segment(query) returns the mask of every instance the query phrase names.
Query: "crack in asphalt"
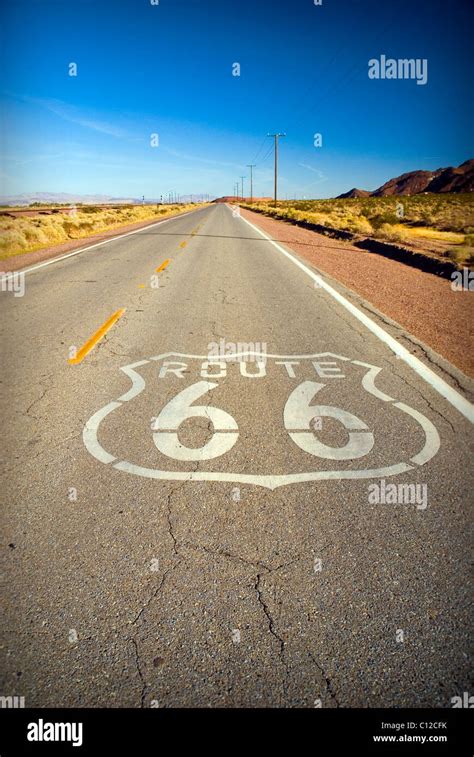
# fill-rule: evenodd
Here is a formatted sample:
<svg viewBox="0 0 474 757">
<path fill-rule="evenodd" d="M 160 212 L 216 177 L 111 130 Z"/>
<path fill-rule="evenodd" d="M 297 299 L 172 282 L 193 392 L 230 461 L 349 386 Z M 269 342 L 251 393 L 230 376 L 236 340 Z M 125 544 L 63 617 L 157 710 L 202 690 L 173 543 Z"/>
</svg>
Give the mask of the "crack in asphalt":
<svg viewBox="0 0 474 757">
<path fill-rule="evenodd" d="M 165 571 L 162 576 L 159 585 L 155 588 L 147 602 L 144 604 L 137 614 L 135 618 L 131 621 L 131 625 L 136 625 L 142 615 L 149 607 L 152 601 L 157 597 L 163 586 L 169 573 L 173 571 L 177 568 L 181 561 L 180 561 Z"/>
<path fill-rule="evenodd" d="M 168 531 L 173 543 L 173 552 L 179 556 L 178 541 L 174 533 L 172 521 L 172 515 L 171 498 L 175 490 L 171 489 L 171 490 L 167 496 L 167 515 Z"/>
<path fill-rule="evenodd" d="M 250 567 L 264 570 L 271 573 L 287 565 L 282 564 L 273 568 L 260 561 L 254 562 L 238 555 L 232 553 L 226 550 L 217 549 L 215 550 L 205 545 L 184 541 L 180 544 L 186 548 L 198 551 L 202 551 L 215 557 L 221 557 L 240 562 Z"/>
<path fill-rule="evenodd" d="M 462 385 L 455 375 L 449 372 L 432 357 L 427 350 L 421 343 L 410 338 L 410 335 L 406 333 L 401 333 L 400 338 L 408 342 L 409 344 L 418 348 L 429 363 L 440 371 L 452 381 L 460 392 L 472 394 L 471 390 L 467 387 Z"/>
<path fill-rule="evenodd" d="M 228 305 L 227 297 L 228 297 L 227 293 L 224 289 L 220 288 L 217 291 L 222 294 L 220 305 Z"/>
<path fill-rule="evenodd" d="M 35 419 L 36 420 L 40 420 L 36 415 L 30 414 L 31 409 L 44 398 L 46 394 L 50 391 L 52 387 L 47 387 L 42 389 L 42 391 L 39 397 L 35 398 L 22 414 Z"/>
<path fill-rule="evenodd" d="M 257 600 L 262 609 L 265 616 L 268 622 L 268 630 L 278 643 L 279 647 L 279 657 L 281 662 L 284 667 L 285 671 L 283 682 L 283 694 L 285 701 L 287 698 L 287 694 L 289 671 L 285 658 L 285 641 L 279 634 L 276 629 L 274 620 L 269 608 L 262 595 L 262 591 L 260 587 L 261 581 L 261 574 L 259 573 L 256 577 L 254 588 L 257 596 Z"/>
<path fill-rule="evenodd" d="M 175 532 L 172 515 L 172 497 L 185 485 L 185 481 L 179 486 L 172 488 L 167 497 L 167 510 L 166 515 L 169 535 L 172 541 L 173 553 L 180 558 L 175 564 L 164 572 L 158 585 L 154 590 L 148 600 L 139 611 L 131 623 L 132 627 L 137 625 L 142 616 L 150 607 L 152 603 L 159 595 L 169 574 L 178 568 L 185 558 L 182 554 L 182 549 L 197 550 L 209 555 L 220 557 L 237 561 L 254 569 L 256 568 L 269 574 L 291 565 L 301 559 L 300 555 L 289 561 L 275 566 L 270 566 L 260 561 L 254 562 L 245 558 L 222 549 L 214 550 L 205 545 L 197 544 L 179 539 Z M 270 633 L 279 643 L 279 656 L 285 669 L 285 675 L 283 683 L 283 695 L 286 699 L 289 671 L 285 658 L 285 641 L 276 631 L 274 620 L 268 607 L 262 596 L 261 583 L 261 573 L 258 572 L 254 585 L 259 603 L 263 610 L 268 622 Z M 135 649 L 135 660 L 138 674 L 142 683 L 141 700 L 141 707 L 144 707 L 148 685 L 142 668 L 136 637 L 129 638 Z"/>
<path fill-rule="evenodd" d="M 105 334 L 100 341 L 96 346 L 96 351 L 107 349 L 112 355 L 123 358 L 127 358 L 129 360 L 133 360 L 134 356 L 127 353 L 120 353 L 112 349 L 111 343 L 111 339 L 109 338 L 109 334 Z M 124 316 L 121 317 L 124 318 Z"/>
<path fill-rule="evenodd" d="M 179 542 L 174 533 L 172 521 L 171 498 L 178 490 L 184 486 L 185 482 L 177 487 L 171 489 L 167 497 L 167 516 L 168 532 L 173 542 L 173 553 L 180 558 L 178 561 L 164 572 L 158 585 L 153 591 L 148 599 L 131 622 L 131 626 L 136 626 L 142 616 L 150 607 L 152 603 L 158 596 L 162 590 L 168 576 L 172 572 L 177 569 L 183 560 L 179 552 Z M 141 707 L 144 707 L 147 689 L 147 685 L 145 677 L 140 666 L 140 660 L 137 641 L 135 637 L 131 637 L 130 640 L 134 646 L 135 650 L 135 659 L 138 673 L 142 683 L 141 702 Z"/>
<path fill-rule="evenodd" d="M 334 690 L 332 682 L 330 678 L 326 674 L 324 669 L 311 652 L 308 652 L 308 655 L 320 672 L 325 682 L 327 692 L 334 701 L 336 703 L 336 707 L 340 708 L 340 703 L 336 694 Z"/>
<path fill-rule="evenodd" d="M 49 446 L 35 453 L 35 454 L 29 457 L 31 462 L 43 456 L 57 451 L 64 444 L 70 441 L 77 439 L 82 438 L 83 432 L 84 423 L 81 423 L 81 429 L 77 433 L 60 440 L 53 446 Z"/>
<path fill-rule="evenodd" d="M 413 384 L 400 373 L 394 371 L 394 367 L 391 361 L 384 357 L 384 361 L 390 366 L 390 373 L 397 378 L 401 379 L 403 383 L 418 394 L 431 411 L 441 418 L 445 423 L 449 425 L 454 435 L 455 433 L 455 429 L 453 425 L 449 419 L 445 416 L 439 410 L 435 408 L 425 395 Z"/>
<path fill-rule="evenodd" d="M 131 642 L 134 647 L 135 653 L 135 662 L 139 678 L 140 678 L 142 686 L 141 695 L 141 703 L 140 705 L 143 709 L 145 704 L 146 690 L 147 686 L 141 669 L 140 662 L 140 657 L 136 641 L 132 637 Z"/>
<path fill-rule="evenodd" d="M 180 560 L 164 572 L 161 578 L 159 585 L 154 590 L 146 603 L 145 603 L 131 623 L 132 627 L 136 625 L 145 611 L 149 608 L 153 600 L 157 598 L 158 595 L 161 591 L 169 574 L 179 566 L 182 560 Z M 129 637 L 129 640 L 135 648 L 135 663 L 139 677 L 142 683 L 141 700 L 141 705 L 142 709 L 145 705 L 145 701 L 147 690 L 147 685 L 145 677 L 140 664 L 140 656 L 136 637 Z"/>
</svg>

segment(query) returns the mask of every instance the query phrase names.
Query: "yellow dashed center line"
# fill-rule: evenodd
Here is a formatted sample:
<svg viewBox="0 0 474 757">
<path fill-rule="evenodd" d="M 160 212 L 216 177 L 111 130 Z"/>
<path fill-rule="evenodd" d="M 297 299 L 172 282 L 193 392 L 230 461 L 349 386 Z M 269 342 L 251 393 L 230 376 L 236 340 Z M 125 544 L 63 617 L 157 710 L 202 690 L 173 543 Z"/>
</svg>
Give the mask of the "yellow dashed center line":
<svg viewBox="0 0 474 757">
<path fill-rule="evenodd" d="M 114 313 L 85 344 L 80 349 L 77 353 L 76 357 L 68 360 L 69 364 L 75 365 L 81 362 L 100 340 L 109 330 L 124 313 L 126 309 L 125 308 L 121 308 Z"/>
<path fill-rule="evenodd" d="M 155 272 L 159 273 L 160 272 L 166 268 L 169 264 L 170 263 L 170 259 L 166 259 L 158 268 L 156 268 Z"/>
<path fill-rule="evenodd" d="M 187 244 L 187 243 L 188 242 L 184 241 L 180 243 L 180 248 L 184 248 Z"/>
<path fill-rule="evenodd" d="M 138 288 L 145 288 L 146 285 L 144 284 L 140 284 L 139 283 Z"/>
</svg>

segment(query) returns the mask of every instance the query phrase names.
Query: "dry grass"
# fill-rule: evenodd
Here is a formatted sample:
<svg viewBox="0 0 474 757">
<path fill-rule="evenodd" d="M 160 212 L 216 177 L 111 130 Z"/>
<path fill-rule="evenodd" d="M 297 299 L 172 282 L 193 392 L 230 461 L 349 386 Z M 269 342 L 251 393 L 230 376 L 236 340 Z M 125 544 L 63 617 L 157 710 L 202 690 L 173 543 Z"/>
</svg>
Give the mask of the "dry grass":
<svg viewBox="0 0 474 757">
<path fill-rule="evenodd" d="M 472 194 L 434 195 L 422 195 L 373 198 L 358 198 L 338 200 L 280 201 L 275 209 L 271 203 L 256 203 L 245 207 L 262 211 L 269 215 L 289 220 L 304 221 L 336 229 L 420 248 L 464 265 L 474 264 L 474 199 Z"/>
<path fill-rule="evenodd" d="M 146 205 L 142 206 L 128 206 L 121 208 L 103 208 L 96 206 L 78 207 L 74 215 L 60 213 L 51 215 L 20 216 L 16 217 L 0 216 L 0 259 L 5 259 L 9 257 L 93 235 L 98 233 L 142 221 L 163 218 L 178 212 L 192 209 L 193 205 Z"/>
</svg>

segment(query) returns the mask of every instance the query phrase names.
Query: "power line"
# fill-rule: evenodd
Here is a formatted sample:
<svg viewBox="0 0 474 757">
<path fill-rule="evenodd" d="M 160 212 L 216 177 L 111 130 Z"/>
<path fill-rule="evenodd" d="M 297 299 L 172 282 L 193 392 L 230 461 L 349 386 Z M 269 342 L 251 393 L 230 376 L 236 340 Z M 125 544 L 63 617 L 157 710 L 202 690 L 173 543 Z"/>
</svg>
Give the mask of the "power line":
<svg viewBox="0 0 474 757">
<path fill-rule="evenodd" d="M 273 145 L 270 145 L 270 146 L 267 152 L 264 157 L 257 165 L 261 166 L 262 165 L 263 165 L 272 153 L 273 151 Z"/>
<path fill-rule="evenodd" d="M 257 158 L 266 142 L 267 137 L 265 136 L 252 162 L 255 163 L 257 159 Z"/>
<path fill-rule="evenodd" d="M 293 127 L 300 125 L 303 117 L 307 117 L 312 114 L 316 107 L 321 105 L 326 99 L 344 84 L 349 82 L 361 67 L 365 67 L 366 63 L 359 59 L 345 71 L 345 73 L 334 83 L 330 83 L 328 87 L 322 96 L 316 98 L 312 103 L 306 104 L 307 98 L 314 85 L 310 85 L 305 95 L 301 100 L 306 103 L 302 108 L 298 109 L 291 122 Z M 405 17 L 397 5 L 390 21 L 380 29 L 379 33 L 375 35 L 372 40 L 373 45 L 379 42 L 380 38 L 393 26 L 396 20 L 402 21 Z M 322 70 L 323 74 L 339 56 L 340 50 Z M 321 76 L 321 71 L 313 84 L 316 85 Z"/>
</svg>

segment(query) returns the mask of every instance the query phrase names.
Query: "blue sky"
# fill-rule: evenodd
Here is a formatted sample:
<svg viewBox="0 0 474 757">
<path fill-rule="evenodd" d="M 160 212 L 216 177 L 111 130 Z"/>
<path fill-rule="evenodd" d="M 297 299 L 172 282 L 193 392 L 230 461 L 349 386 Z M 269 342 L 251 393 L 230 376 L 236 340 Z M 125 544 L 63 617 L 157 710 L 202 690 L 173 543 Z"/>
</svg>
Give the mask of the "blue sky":
<svg viewBox="0 0 474 757">
<path fill-rule="evenodd" d="M 473 119 L 469 81 L 472 77 L 472 13 L 469 0 L 392 0 L 323 0 L 319 7 L 311 0 L 160 0 L 157 6 L 146 0 L 13 0 L 2 11 L 5 42 L 1 61 L 3 125 L 2 195 L 38 191 L 156 197 L 171 190 L 181 193 L 231 194 L 237 177 L 249 174 L 246 164 L 255 162 L 254 193 L 272 195 L 273 167 L 269 132 L 287 132 L 280 149 L 280 197 L 330 197 L 356 186 L 373 190 L 389 178 L 409 170 L 458 164 L 474 156 L 470 125 Z M 413 80 L 370 80 L 367 61 L 381 56 L 428 59 L 428 83 L 422 87 Z M 159 134 L 159 147 L 150 147 L 150 134 Z M 322 133 L 323 147 L 313 146 L 315 133 Z M 77 63 L 77 77 L 69 76 L 69 63 Z M 240 63 L 240 77 L 232 76 L 232 65 Z"/>
</svg>

